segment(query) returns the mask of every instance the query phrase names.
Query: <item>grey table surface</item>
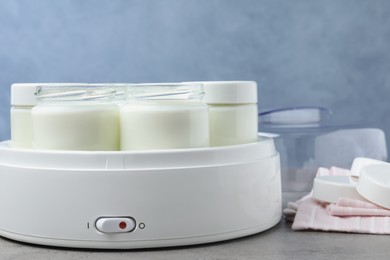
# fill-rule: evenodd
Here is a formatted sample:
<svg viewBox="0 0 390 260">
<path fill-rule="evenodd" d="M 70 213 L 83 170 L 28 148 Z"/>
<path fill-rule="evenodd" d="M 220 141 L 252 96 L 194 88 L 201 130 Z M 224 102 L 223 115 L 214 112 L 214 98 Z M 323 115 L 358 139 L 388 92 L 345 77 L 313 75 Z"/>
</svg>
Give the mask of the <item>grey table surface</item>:
<svg viewBox="0 0 390 260">
<path fill-rule="evenodd" d="M 103 259 L 168 259 L 172 260 L 179 259 L 293 259 L 366 259 L 390 259 L 390 235 L 351 234 L 307 231 L 292 231 L 290 223 L 282 219 L 278 225 L 264 232 L 255 235 L 223 242 L 192 246 L 158 249 L 132 250 L 95 250 L 49 247 L 17 242 L 0 237 L 0 260 L 7 259 L 27 259 L 31 260 L 56 259 L 92 259 L 96 260 Z M 291 199 L 284 198 L 284 204 Z"/>
</svg>

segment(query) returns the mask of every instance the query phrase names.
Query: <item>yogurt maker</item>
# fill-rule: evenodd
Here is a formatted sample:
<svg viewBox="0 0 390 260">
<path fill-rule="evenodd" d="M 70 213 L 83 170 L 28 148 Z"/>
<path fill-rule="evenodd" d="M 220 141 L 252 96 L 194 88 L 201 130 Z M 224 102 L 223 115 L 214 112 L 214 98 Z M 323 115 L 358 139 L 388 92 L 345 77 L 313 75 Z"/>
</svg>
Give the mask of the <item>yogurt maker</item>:
<svg viewBox="0 0 390 260">
<path fill-rule="evenodd" d="M 272 139 L 259 136 L 258 141 L 250 144 L 217 147 L 152 151 L 114 152 L 49 151 L 12 148 L 9 141 L 0 142 L 0 235 L 15 240 L 45 245 L 88 248 L 117 248 L 124 249 L 188 245 L 220 241 L 254 234 L 270 228 L 279 222 L 281 215 L 281 191 L 279 155 L 276 151 Z"/>
<path fill-rule="evenodd" d="M 282 203 L 281 192 L 280 159 L 272 138 L 251 135 L 239 137 L 246 143 L 229 143 L 234 132 L 225 131 L 223 136 L 226 145 L 162 149 L 163 141 L 157 149 L 134 149 L 132 145 L 128 150 L 95 150 L 53 149 L 40 139 L 31 147 L 22 142 L 15 146 L 12 141 L 0 141 L 0 235 L 15 240 L 44 245 L 84 248 L 129 249 L 189 245 L 219 241 L 250 235 L 266 230 L 277 224 L 280 220 Z M 30 102 L 26 111 L 22 102 L 16 96 L 13 100 L 15 120 L 23 119 L 35 130 L 42 126 L 48 129 L 56 124 L 54 120 L 42 122 L 37 120 L 51 104 L 36 106 Z M 241 119 L 237 110 L 246 107 L 244 96 L 237 100 L 230 100 L 231 106 L 215 104 L 217 114 L 225 115 L 225 111 L 237 111 L 237 116 L 223 117 L 224 122 Z M 178 101 L 174 101 L 174 113 L 170 102 L 165 108 L 170 112 L 164 116 L 175 117 L 177 109 L 187 108 Z M 226 84 L 235 89 L 241 89 L 243 82 L 228 83 L 218 82 L 217 86 L 222 89 Z M 160 120 L 159 125 L 167 138 L 173 135 L 164 127 L 167 120 Z M 191 105 L 206 113 L 197 101 L 189 100 Z M 54 105 L 62 111 L 74 113 L 75 108 L 64 110 L 64 106 Z M 29 116 L 32 109 L 32 121 L 25 120 L 20 114 Z M 136 106 L 143 111 L 150 108 L 149 104 L 140 106 Z M 207 128 L 207 117 L 198 117 Z M 71 123 L 78 127 L 84 122 L 79 120 Z M 257 84 L 250 82 L 249 87 L 255 89 Z M 27 95 L 31 94 L 31 86 L 27 86 Z M 89 147 L 81 142 L 77 147 Z M 245 134 L 244 129 L 236 128 Z M 82 111 L 86 107 L 77 107 Z M 123 115 L 128 116 L 127 109 Z M 58 147 L 64 144 L 57 142 Z M 74 94 L 82 93 L 78 90 Z"/>
</svg>

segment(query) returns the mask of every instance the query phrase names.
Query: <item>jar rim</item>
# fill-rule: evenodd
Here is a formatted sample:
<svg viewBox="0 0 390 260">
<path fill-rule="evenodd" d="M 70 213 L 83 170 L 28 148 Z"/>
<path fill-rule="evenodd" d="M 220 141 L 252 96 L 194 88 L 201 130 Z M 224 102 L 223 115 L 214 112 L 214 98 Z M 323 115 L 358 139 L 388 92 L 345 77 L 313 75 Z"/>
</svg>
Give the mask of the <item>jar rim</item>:
<svg viewBox="0 0 390 260">
<path fill-rule="evenodd" d="M 129 84 L 125 86 L 126 90 L 126 95 L 127 99 L 132 100 L 190 100 L 197 99 L 201 100 L 204 96 L 203 85 L 198 83 L 194 83 L 190 84 L 186 83 L 144 83 L 140 84 Z"/>
<path fill-rule="evenodd" d="M 91 84 L 69 85 L 47 84 L 37 85 L 35 95 L 38 103 L 47 102 L 60 102 L 77 101 L 84 102 L 93 101 L 98 102 L 111 101 L 115 101 L 154 100 L 202 100 L 204 95 L 203 85 L 198 83 L 151 83 L 129 84 L 116 84 Z"/>
<path fill-rule="evenodd" d="M 117 98 L 121 94 L 123 94 L 118 87 L 113 86 L 115 85 L 93 84 L 69 85 L 56 85 L 52 84 L 48 85 L 37 85 L 35 95 L 38 102 L 55 102 L 59 101 L 63 102 L 70 101 L 83 101 L 81 102 L 90 101 L 104 101 L 113 100 Z"/>
</svg>

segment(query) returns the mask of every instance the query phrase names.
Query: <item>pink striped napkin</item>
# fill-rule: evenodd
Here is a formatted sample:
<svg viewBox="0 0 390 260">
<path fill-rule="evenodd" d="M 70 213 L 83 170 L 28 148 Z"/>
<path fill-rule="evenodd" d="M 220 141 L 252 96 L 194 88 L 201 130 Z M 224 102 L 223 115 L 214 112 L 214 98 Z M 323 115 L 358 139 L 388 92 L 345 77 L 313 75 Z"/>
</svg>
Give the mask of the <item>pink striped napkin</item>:
<svg viewBox="0 0 390 260">
<path fill-rule="evenodd" d="M 318 202 L 313 198 L 311 197 L 300 203 L 292 227 L 293 230 L 305 230 L 310 229 L 315 230 L 330 231 L 377 234 L 390 234 L 390 217 L 368 216 L 345 216 L 343 217 L 330 215 L 327 211 L 327 206 Z"/>
<path fill-rule="evenodd" d="M 372 203 L 353 199 L 344 198 L 340 198 L 336 204 L 329 204 L 326 209 L 329 215 L 335 216 L 390 216 L 390 210 L 385 209 Z"/>
<path fill-rule="evenodd" d="M 293 230 L 306 230 L 310 229 L 315 230 L 345 232 L 379 234 L 390 234 L 390 211 L 371 203 L 357 200 L 353 200 L 345 198 L 340 198 L 336 204 L 331 204 L 317 201 L 312 197 L 312 193 L 306 196 L 294 203 L 288 204 L 289 214 L 286 219 L 294 220 L 292 227 Z M 349 175 L 349 170 L 332 167 L 331 169 L 319 168 L 316 176 L 333 175 Z M 295 215 L 292 214 L 292 205 L 296 208 Z"/>
</svg>

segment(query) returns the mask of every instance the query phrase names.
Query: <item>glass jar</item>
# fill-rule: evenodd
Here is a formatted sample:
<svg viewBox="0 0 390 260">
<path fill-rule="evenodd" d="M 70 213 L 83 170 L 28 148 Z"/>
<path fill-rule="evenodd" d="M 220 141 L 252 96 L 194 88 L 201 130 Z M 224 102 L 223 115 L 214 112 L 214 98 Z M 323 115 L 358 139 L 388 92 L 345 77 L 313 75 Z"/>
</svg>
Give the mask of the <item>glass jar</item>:
<svg viewBox="0 0 390 260">
<path fill-rule="evenodd" d="M 258 137 L 258 119 L 257 96 L 257 84 L 253 81 L 208 81 L 204 82 L 197 82 L 203 84 L 205 95 L 204 101 L 209 105 L 210 143 L 211 146 L 223 146 L 241 144 L 255 142 Z"/>
<path fill-rule="evenodd" d="M 117 88 L 109 85 L 94 84 L 68 86 L 62 85 L 39 86 L 36 93 L 38 104 L 32 110 L 33 140 L 33 147 L 37 149 L 66 150 L 110 151 L 114 151 L 119 150 L 120 137 L 119 130 L 119 108 L 114 102 L 117 98 Z"/>
<path fill-rule="evenodd" d="M 24 149 L 32 148 L 32 126 L 31 111 L 33 107 L 37 104 L 37 100 L 35 94 L 37 86 L 44 85 L 48 86 L 52 84 L 57 85 L 79 85 L 85 83 L 15 83 L 11 85 L 11 107 L 10 111 L 11 139 L 11 146 L 17 148 L 26 148 Z"/>
<path fill-rule="evenodd" d="M 35 93 L 37 84 L 31 83 L 16 83 L 11 85 L 11 108 L 10 112 L 11 138 L 11 143 L 12 147 L 19 148 L 32 148 L 32 131 L 31 110 L 36 104 L 36 98 L 34 94 Z"/>
<path fill-rule="evenodd" d="M 128 102 L 121 107 L 121 150 L 144 150 L 167 149 L 194 148 L 205 147 L 209 147 L 209 135 L 208 106 L 202 101 L 203 95 L 202 85 L 198 84 L 135 84 L 127 86 L 127 92 Z"/>
</svg>

